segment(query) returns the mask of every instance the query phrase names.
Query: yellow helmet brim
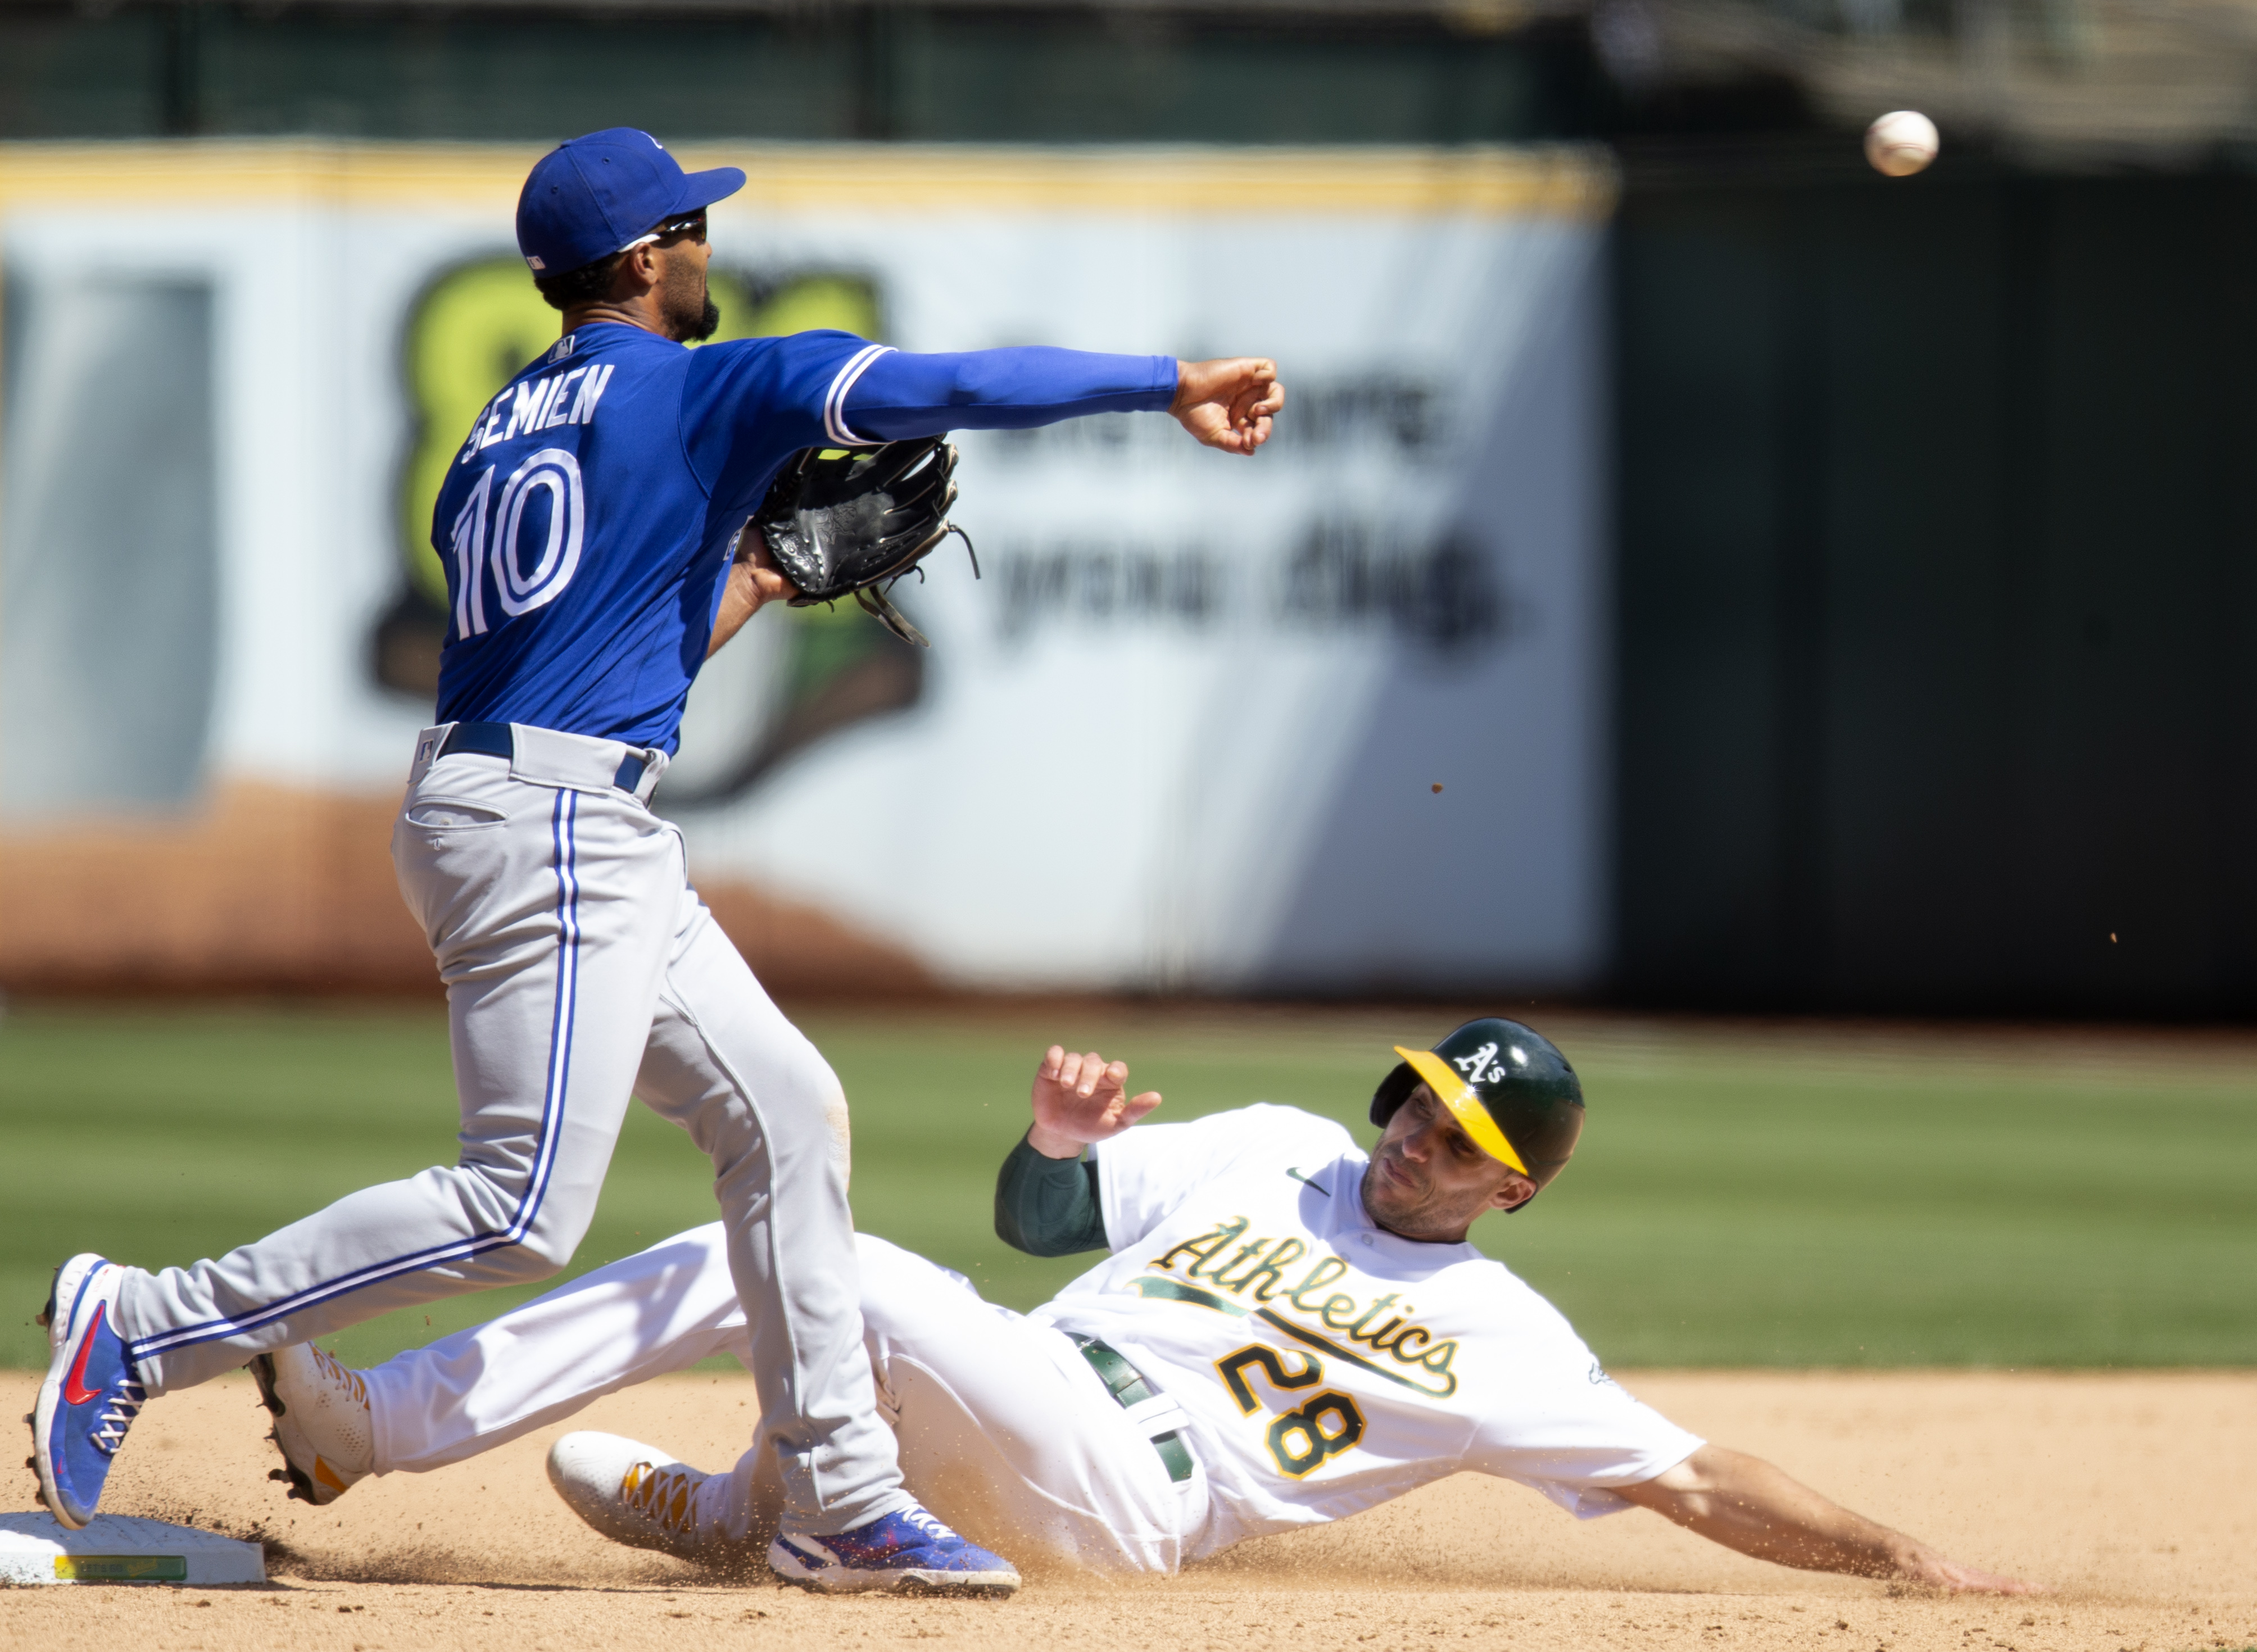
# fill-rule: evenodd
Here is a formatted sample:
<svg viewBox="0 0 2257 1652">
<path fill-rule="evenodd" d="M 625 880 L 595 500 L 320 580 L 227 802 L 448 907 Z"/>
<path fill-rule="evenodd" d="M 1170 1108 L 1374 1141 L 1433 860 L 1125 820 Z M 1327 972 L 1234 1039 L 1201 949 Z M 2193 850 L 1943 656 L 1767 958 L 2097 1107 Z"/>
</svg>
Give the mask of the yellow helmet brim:
<svg viewBox="0 0 2257 1652">
<path fill-rule="evenodd" d="M 1430 1051 L 1414 1050 L 1397 1046 L 1394 1050 L 1419 1076 L 1469 1137 L 1489 1156 L 1525 1175 L 1533 1175 L 1474 1091 L 1445 1059 Z"/>
</svg>

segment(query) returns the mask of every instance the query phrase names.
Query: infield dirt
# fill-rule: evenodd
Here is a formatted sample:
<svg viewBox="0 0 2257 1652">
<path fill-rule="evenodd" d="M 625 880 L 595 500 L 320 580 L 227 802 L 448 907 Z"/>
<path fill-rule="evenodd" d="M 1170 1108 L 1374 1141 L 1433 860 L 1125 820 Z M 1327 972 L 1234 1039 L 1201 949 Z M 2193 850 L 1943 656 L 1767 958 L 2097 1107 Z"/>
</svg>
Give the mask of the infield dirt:
<svg viewBox="0 0 2257 1652">
<path fill-rule="evenodd" d="M 541 1468 L 548 1442 L 572 1426 L 626 1433 L 712 1468 L 729 1461 L 754 1417 L 748 1379 L 696 1373 L 611 1397 L 566 1423 L 439 1473 L 366 1481 L 329 1510 L 285 1502 L 251 1385 L 238 1377 L 152 1403 L 136 1430 L 104 1507 L 265 1539 L 273 1583 L 263 1589 L 70 1586 L 0 1593 L 0 1646 L 55 1648 L 408 1652 L 408 1648 L 855 1648 L 945 1637 L 975 1651 L 1168 1648 L 1401 1652 L 1466 1643 L 1519 1648 L 1824 1648 L 1829 1652 L 2207 1652 L 2257 1646 L 2257 1374 L 1717 1373 L 1637 1373 L 1624 1379 L 1633 1391 L 1707 1437 L 1765 1455 L 1839 1499 L 1970 1562 L 2048 1583 L 2055 1592 L 2031 1600 L 1919 1597 L 1871 1583 L 1793 1572 L 1730 1555 L 1639 1511 L 1577 1523 L 1525 1488 L 1461 1475 L 1341 1524 L 1256 1542 L 1175 1579 L 1116 1584 L 1038 1575 L 1009 1603 L 815 1599 L 772 1585 L 737 1585 L 598 1539 L 553 1497 Z M 0 1375 L 11 1414 L 29 1408 L 36 1376 Z M 18 1470 L 0 1507 L 33 1508 L 28 1471 Z"/>
</svg>

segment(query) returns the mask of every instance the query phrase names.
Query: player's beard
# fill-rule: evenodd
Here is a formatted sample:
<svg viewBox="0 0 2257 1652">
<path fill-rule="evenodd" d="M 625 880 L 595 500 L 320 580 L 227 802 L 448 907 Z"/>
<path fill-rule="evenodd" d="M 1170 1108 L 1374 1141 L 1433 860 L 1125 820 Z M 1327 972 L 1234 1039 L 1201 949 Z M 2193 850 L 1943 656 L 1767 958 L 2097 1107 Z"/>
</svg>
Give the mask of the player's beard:
<svg viewBox="0 0 2257 1652">
<path fill-rule="evenodd" d="M 1461 1239 L 1470 1221 L 1470 1213 L 1462 1214 L 1440 1208 L 1431 1184 L 1412 1192 L 1403 1182 L 1390 1181 L 1381 1174 L 1381 1155 L 1387 1151 L 1383 1144 L 1373 1153 L 1362 1179 L 1360 1193 L 1366 1212 L 1378 1226 L 1398 1236 L 1424 1242 L 1455 1242 Z M 1419 1188 L 1419 1173 L 1397 1156 L 1390 1160 L 1406 1177 L 1412 1188 Z"/>
<path fill-rule="evenodd" d="M 661 290 L 661 309 L 668 336 L 680 342 L 700 342 L 711 337 L 719 326 L 722 314 L 711 296 L 704 269 L 686 259 L 669 269 Z"/>
</svg>

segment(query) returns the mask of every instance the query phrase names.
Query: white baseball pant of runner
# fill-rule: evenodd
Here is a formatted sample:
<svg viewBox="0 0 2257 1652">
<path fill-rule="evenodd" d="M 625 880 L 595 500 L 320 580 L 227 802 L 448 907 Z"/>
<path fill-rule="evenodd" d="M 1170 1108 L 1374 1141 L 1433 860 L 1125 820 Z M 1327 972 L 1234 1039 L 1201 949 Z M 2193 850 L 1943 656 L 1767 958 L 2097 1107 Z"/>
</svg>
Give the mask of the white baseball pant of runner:
<svg viewBox="0 0 2257 1652">
<path fill-rule="evenodd" d="M 847 1195 L 848 1124 L 843 1090 L 815 1047 L 783 1018 L 687 883 L 682 836 L 647 805 L 666 759 L 605 740 L 517 725 L 508 757 L 442 749 L 453 724 L 422 731 L 392 848 L 406 903 L 425 927 L 447 990 L 461 1119 L 458 1163 L 359 1192 L 216 1260 L 152 1273 L 128 1269 L 117 1318 L 152 1394 L 200 1383 L 265 1350 L 297 1344 L 390 1310 L 479 1288 L 547 1279 L 567 1263 L 588 1228 L 630 1097 L 685 1128 L 712 1160 L 727 1246 L 719 1282 L 751 1310 L 747 1358 L 760 1387 L 762 1439 L 775 1453 L 794 1529 L 835 1534 L 910 1505 L 861 1345 L 856 1258 Z M 631 791 L 613 783 L 631 758 L 646 764 Z"/>
<path fill-rule="evenodd" d="M 1196 1554 L 1209 1502 L 1205 1472 L 1174 1484 L 1150 1437 L 1182 1425 L 1182 1409 L 1164 1398 L 1125 1411 L 1063 1332 L 981 1300 L 963 1277 L 879 1239 L 859 1235 L 863 1324 L 881 1407 L 898 1433 L 902 1469 L 930 1509 L 980 1542 L 1007 1545 L 1018 1565 L 1167 1575 Z M 493 1321 L 403 1353 L 368 1373 L 377 1472 L 425 1472 L 462 1460 L 572 1415 L 598 1397 L 725 1352 L 752 1364 L 759 1338 L 728 1286 L 723 1229 L 717 1224 L 685 1233 L 589 1274 Z M 757 1449 L 700 1488 L 699 1530 L 754 1543 L 775 1519 L 772 1474 Z"/>
</svg>

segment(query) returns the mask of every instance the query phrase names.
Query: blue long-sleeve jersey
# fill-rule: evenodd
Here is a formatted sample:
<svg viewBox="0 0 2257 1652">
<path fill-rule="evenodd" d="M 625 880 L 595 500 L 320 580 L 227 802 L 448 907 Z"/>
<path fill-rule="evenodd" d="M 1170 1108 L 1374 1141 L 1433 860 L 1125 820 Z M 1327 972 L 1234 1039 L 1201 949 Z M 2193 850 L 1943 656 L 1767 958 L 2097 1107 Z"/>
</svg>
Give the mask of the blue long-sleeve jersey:
<svg viewBox="0 0 2257 1652">
<path fill-rule="evenodd" d="M 902 354 L 838 331 L 731 342 L 690 349 L 632 326 L 605 323 L 577 328 L 523 371 L 483 409 L 441 490 L 432 537 L 447 570 L 451 617 L 442 660 L 437 719 L 513 722 L 674 751 L 688 689 L 704 658 L 733 541 L 786 458 L 806 447 L 863 445 L 967 428 L 1025 427 L 1101 411 L 1165 410 L 1176 391 L 1176 360 L 1029 348 L 943 355 Z"/>
</svg>

